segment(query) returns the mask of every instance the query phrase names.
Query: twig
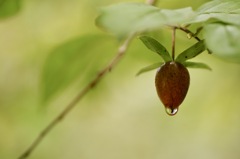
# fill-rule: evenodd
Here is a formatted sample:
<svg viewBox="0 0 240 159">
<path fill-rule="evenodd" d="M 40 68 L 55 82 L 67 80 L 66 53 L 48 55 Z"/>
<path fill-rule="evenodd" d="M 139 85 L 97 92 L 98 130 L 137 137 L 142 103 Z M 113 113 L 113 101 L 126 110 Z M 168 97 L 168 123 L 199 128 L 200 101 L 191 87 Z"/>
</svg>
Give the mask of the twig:
<svg viewBox="0 0 240 159">
<path fill-rule="evenodd" d="M 30 156 L 30 155 L 36 148 L 46 136 L 56 125 L 60 123 L 60 121 L 64 119 L 72 109 L 76 107 L 76 105 L 90 90 L 96 86 L 105 75 L 107 73 L 111 71 L 122 58 L 125 53 L 126 52 L 131 41 L 134 37 L 135 35 L 133 34 L 131 35 L 130 35 L 118 49 L 116 56 L 113 59 L 105 68 L 101 70 L 93 80 L 71 101 L 69 105 L 67 105 L 63 111 L 46 126 L 40 133 L 30 146 L 24 151 L 22 155 L 17 158 L 20 159 L 25 159 Z M 146 4 L 153 5 L 158 0 L 146 0 Z"/>
<path fill-rule="evenodd" d="M 185 27 L 177 27 L 177 29 L 179 29 L 186 33 L 191 35 L 193 37 L 198 41 L 201 41 L 201 39 L 197 36 L 202 29 L 203 28 L 199 28 L 195 34 L 191 31 Z M 212 52 L 207 48 L 208 53 L 211 54 Z"/>
<path fill-rule="evenodd" d="M 194 37 L 197 41 L 201 41 L 201 39 L 196 36 L 194 36 L 195 34 L 193 32 L 186 28 L 180 27 L 176 28 L 179 29 L 183 31 L 188 34 L 189 34 Z"/>
<path fill-rule="evenodd" d="M 95 78 L 74 98 L 70 104 L 66 106 L 66 107 L 57 117 L 53 119 L 47 127 L 41 131 L 39 135 L 29 147 L 18 159 L 24 159 L 28 157 L 40 143 L 47 134 L 65 117 L 88 92 L 99 83 L 102 78 L 106 73 L 110 72 L 121 59 L 122 57 L 125 53 L 129 45 L 131 40 L 133 39 L 134 35 L 130 35 L 128 39 L 126 39 L 124 43 L 120 46 L 117 52 L 117 54 L 113 59 L 104 69 L 99 72 Z"/>
<path fill-rule="evenodd" d="M 175 48 L 176 34 L 176 29 L 177 28 L 173 27 L 172 36 L 172 58 L 173 62 L 175 58 Z"/>
</svg>

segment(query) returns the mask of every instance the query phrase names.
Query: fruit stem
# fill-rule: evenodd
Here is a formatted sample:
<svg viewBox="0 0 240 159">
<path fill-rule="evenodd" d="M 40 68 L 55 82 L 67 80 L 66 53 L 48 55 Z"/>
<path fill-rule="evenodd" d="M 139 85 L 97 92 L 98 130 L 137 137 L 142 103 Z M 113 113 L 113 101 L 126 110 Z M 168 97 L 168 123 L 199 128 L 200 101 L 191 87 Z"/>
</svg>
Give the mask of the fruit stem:
<svg viewBox="0 0 240 159">
<path fill-rule="evenodd" d="M 175 58 L 175 42 L 176 38 L 175 40 L 176 34 L 176 27 L 173 27 L 172 38 L 172 59 L 174 62 Z"/>
</svg>

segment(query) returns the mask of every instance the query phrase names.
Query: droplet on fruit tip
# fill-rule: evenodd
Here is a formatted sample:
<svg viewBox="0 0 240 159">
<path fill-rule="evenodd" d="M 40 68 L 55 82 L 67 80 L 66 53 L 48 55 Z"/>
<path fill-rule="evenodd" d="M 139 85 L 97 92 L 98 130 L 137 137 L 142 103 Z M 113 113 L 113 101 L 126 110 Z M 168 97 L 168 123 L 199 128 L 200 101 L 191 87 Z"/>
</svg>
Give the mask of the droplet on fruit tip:
<svg viewBox="0 0 240 159">
<path fill-rule="evenodd" d="M 165 110 L 168 115 L 172 116 L 177 114 L 178 110 L 178 108 L 176 108 L 172 109 L 168 107 L 166 107 Z"/>
</svg>

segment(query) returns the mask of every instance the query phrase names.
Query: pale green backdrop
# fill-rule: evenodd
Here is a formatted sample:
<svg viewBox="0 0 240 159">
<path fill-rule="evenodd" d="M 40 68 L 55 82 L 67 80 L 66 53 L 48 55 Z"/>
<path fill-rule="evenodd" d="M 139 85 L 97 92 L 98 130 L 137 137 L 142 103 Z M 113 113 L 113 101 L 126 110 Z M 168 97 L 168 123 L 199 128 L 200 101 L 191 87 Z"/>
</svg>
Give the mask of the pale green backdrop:
<svg viewBox="0 0 240 159">
<path fill-rule="evenodd" d="M 226 62 L 213 57 L 205 52 L 193 61 L 206 62 L 211 67 L 213 71 L 190 69 L 191 81 L 189 92 L 177 115 L 172 117 L 167 115 L 155 92 L 154 83 L 155 70 L 137 77 L 135 75 L 140 68 L 157 61 L 157 55 L 151 54 L 137 38 L 132 45 L 124 58 L 115 69 L 102 80 L 100 85 L 89 93 L 67 117 L 49 134 L 28 159 L 227 159 L 240 159 L 240 153 L 240 88 L 239 84 L 240 72 L 240 65 Z M 99 7 L 124 1 L 116 0 L 23 0 L 19 12 L 10 17 L 0 19 L 0 159 L 16 159 L 29 145 L 38 134 L 70 101 L 83 87 L 85 82 L 79 84 L 77 80 L 68 87 L 57 94 L 46 104 L 41 104 L 41 79 L 44 63 L 48 56 L 54 48 L 72 39 L 88 34 L 106 34 L 94 26 L 94 20 L 98 14 Z M 195 9 L 206 1 L 200 0 L 193 1 L 183 0 L 161 0 L 156 4 L 162 8 L 178 8 L 191 6 Z M 184 33 L 177 32 L 177 53 L 192 45 L 195 41 L 187 39 Z M 158 39 L 170 49 L 170 30 L 163 30 L 158 34 Z M 84 70 L 78 74 L 84 79 Z M 86 79 L 92 79 L 94 74 Z M 103 59 L 106 52 L 102 52 Z M 113 51 L 110 56 L 114 55 Z"/>
</svg>

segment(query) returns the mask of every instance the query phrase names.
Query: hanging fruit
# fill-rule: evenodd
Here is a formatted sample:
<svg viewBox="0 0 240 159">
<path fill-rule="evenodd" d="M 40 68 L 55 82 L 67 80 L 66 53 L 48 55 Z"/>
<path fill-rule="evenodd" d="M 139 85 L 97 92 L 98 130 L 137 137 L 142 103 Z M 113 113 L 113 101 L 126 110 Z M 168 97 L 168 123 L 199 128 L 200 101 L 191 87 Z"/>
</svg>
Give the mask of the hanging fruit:
<svg viewBox="0 0 240 159">
<path fill-rule="evenodd" d="M 164 106 L 167 114 L 172 116 L 176 114 L 180 105 L 184 100 L 188 91 L 189 86 L 190 82 L 190 76 L 188 71 L 186 67 L 201 68 L 211 70 L 211 68 L 204 63 L 192 62 L 186 61 L 195 57 L 206 49 L 203 40 L 201 40 L 178 55 L 176 59 L 174 58 L 175 52 L 175 31 L 173 36 L 172 57 L 169 53 L 165 47 L 156 40 L 150 37 L 146 36 L 141 36 L 140 39 L 145 45 L 147 48 L 161 56 L 164 62 L 155 63 L 140 70 L 137 75 L 141 74 L 148 71 L 158 68 L 155 78 L 155 83 L 157 94 Z"/>
<path fill-rule="evenodd" d="M 190 81 L 190 77 L 187 69 L 180 63 L 172 61 L 173 62 L 168 62 L 163 64 L 159 69 L 156 74 L 155 80 L 155 84 L 158 96 L 164 105 L 166 109 L 166 112 L 170 115 L 174 115 L 177 113 L 179 105 L 182 103 L 187 93 L 189 86 Z"/>
</svg>

